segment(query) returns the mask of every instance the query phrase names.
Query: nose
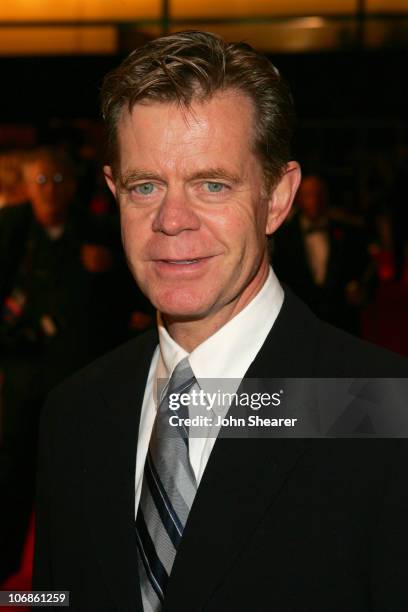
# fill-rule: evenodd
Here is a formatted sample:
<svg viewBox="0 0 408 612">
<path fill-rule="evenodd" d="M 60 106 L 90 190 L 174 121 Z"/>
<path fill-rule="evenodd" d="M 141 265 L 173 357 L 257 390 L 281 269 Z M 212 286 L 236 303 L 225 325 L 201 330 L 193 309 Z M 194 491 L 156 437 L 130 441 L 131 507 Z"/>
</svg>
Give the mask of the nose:
<svg viewBox="0 0 408 612">
<path fill-rule="evenodd" d="M 48 199 L 53 200 L 57 191 L 55 183 L 51 180 L 48 180 L 41 188 L 43 193 Z"/>
<path fill-rule="evenodd" d="M 200 217 L 194 209 L 192 204 L 188 199 L 185 193 L 169 189 L 158 210 L 153 222 L 152 227 L 153 231 L 163 233 L 170 236 L 174 236 L 184 231 L 195 231 L 199 229 L 201 225 Z"/>
</svg>

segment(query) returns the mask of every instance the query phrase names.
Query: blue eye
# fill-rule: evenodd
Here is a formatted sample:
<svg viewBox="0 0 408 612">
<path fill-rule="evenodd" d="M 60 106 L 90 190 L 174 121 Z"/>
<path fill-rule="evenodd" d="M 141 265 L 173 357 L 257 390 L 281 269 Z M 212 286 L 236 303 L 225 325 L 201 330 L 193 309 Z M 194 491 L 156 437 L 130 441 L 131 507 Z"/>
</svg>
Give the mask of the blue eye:
<svg viewBox="0 0 408 612">
<path fill-rule="evenodd" d="M 134 188 L 137 193 L 143 195 L 148 195 L 152 194 L 154 189 L 154 184 L 148 182 L 138 185 Z"/>
<path fill-rule="evenodd" d="M 207 182 L 206 184 L 210 193 L 219 193 L 224 189 L 224 185 L 222 183 L 214 182 Z"/>
</svg>

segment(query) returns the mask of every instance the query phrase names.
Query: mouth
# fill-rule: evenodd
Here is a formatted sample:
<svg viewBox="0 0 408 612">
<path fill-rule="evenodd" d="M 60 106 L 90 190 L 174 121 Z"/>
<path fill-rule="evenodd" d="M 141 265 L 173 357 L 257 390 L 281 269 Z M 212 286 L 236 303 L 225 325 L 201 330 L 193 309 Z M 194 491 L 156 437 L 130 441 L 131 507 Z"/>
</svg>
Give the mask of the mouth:
<svg viewBox="0 0 408 612">
<path fill-rule="evenodd" d="M 199 273 L 207 269 L 207 265 L 215 256 L 206 256 L 204 257 L 195 257 L 183 259 L 171 259 L 163 258 L 154 260 L 154 263 L 157 270 L 165 274 L 178 274 Z"/>
<path fill-rule="evenodd" d="M 155 260 L 161 263 L 173 265 L 191 265 L 199 263 L 204 262 L 212 258 L 212 256 L 206 256 L 204 257 L 200 257 L 185 259 L 161 259 Z"/>
<path fill-rule="evenodd" d="M 203 259 L 205 258 L 196 258 L 198 259 L 184 260 L 160 260 L 164 262 L 164 263 L 178 265 L 190 265 L 196 263 L 197 263 Z"/>
</svg>

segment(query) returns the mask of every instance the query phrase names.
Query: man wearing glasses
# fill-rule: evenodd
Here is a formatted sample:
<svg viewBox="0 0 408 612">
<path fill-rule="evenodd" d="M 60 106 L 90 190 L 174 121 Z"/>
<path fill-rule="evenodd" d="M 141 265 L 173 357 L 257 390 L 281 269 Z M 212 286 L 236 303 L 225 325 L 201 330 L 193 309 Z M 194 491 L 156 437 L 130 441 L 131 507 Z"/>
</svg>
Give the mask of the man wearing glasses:
<svg viewBox="0 0 408 612">
<path fill-rule="evenodd" d="M 2 517 L 0 532 L 0 580 L 18 569 L 24 539 L 33 502 L 36 440 L 40 408 L 50 389 L 98 354 L 89 322 L 98 320 L 100 313 L 97 301 L 92 306 L 92 301 L 101 288 L 106 288 L 113 265 L 113 252 L 103 244 L 91 244 L 89 226 L 74 208 L 76 181 L 73 163 L 66 155 L 53 149 L 42 148 L 29 153 L 24 165 L 24 176 L 29 202 L 13 207 L 6 207 L 0 211 L 0 369 L 4 380 L 1 391 L 0 448 L 0 486 L 2 498 Z"/>
</svg>

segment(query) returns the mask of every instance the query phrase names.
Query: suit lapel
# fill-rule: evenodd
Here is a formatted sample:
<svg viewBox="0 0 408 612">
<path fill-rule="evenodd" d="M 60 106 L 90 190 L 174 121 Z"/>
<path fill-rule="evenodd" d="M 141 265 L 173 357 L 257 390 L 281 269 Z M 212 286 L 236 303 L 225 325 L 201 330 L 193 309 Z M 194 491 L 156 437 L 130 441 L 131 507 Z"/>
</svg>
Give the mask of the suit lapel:
<svg viewBox="0 0 408 612">
<path fill-rule="evenodd" d="M 96 555 L 113 600 L 121 612 L 134 612 L 142 608 L 137 576 L 137 552 L 134 527 L 135 473 L 136 452 L 140 414 L 149 367 L 158 338 L 154 333 L 134 342 L 135 349 L 113 364 L 109 361 L 109 369 L 101 377 L 101 399 L 90 408 L 82 429 L 84 462 L 87 467 L 84 477 L 84 500 L 90 534 Z"/>
<path fill-rule="evenodd" d="M 191 510 L 169 582 L 163 612 L 190 612 L 193 601 L 195 610 L 201 610 L 222 578 L 240 553 L 267 509 L 273 503 L 283 484 L 310 442 L 304 439 L 227 439 L 219 438 L 215 444 Z M 298 301 L 290 292 L 286 292 L 285 303 L 266 341 L 248 371 L 245 378 L 313 377 L 314 373 L 316 345 L 317 320 Z"/>
</svg>

